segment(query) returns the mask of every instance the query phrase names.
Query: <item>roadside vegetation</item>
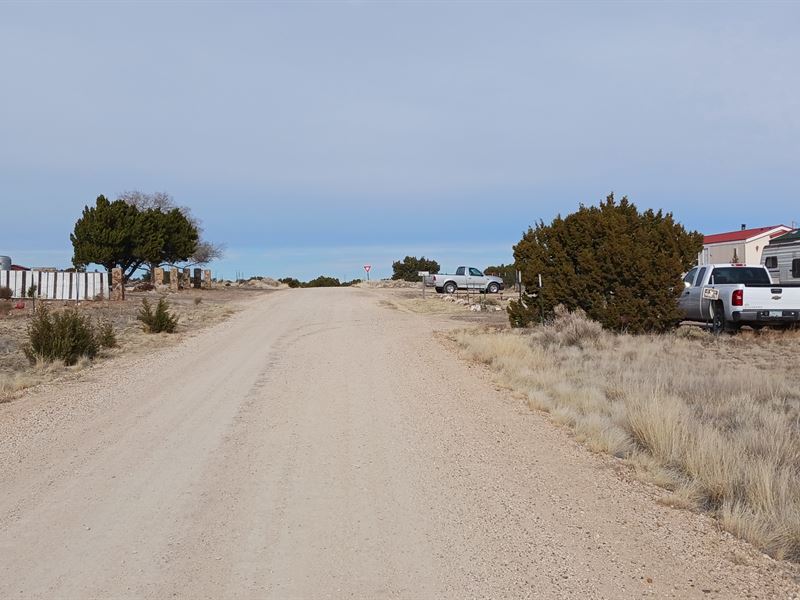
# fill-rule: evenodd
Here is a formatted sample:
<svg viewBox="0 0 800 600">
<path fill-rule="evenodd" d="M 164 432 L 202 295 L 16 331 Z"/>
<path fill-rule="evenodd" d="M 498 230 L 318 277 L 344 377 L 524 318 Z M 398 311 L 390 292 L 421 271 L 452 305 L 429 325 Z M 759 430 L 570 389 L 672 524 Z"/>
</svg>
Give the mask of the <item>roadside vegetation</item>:
<svg viewBox="0 0 800 600">
<path fill-rule="evenodd" d="M 697 328 L 683 328 L 673 333 L 657 335 L 614 334 L 578 310 L 571 312 L 559 306 L 545 323 L 528 329 L 455 332 L 454 338 L 470 358 L 491 366 L 503 384 L 523 395 L 531 408 L 549 413 L 552 420 L 571 428 L 576 438 L 595 452 L 604 452 L 628 461 L 642 479 L 670 490 L 663 501 L 671 505 L 710 512 L 724 528 L 776 557 L 800 561 L 800 377 L 792 366 L 800 335 L 790 332 L 745 333 L 736 337 L 715 337 Z"/>
<path fill-rule="evenodd" d="M 241 296 L 237 292 L 222 289 L 213 291 L 194 291 L 170 295 L 169 305 L 164 305 L 163 312 L 176 320 L 173 336 L 152 335 L 145 330 L 144 323 L 137 318 L 144 299 L 152 299 L 151 312 L 155 318 L 158 313 L 157 296 L 153 293 L 131 292 L 125 301 L 117 302 L 104 301 L 84 302 L 79 304 L 50 301 L 37 303 L 33 312 L 31 300 L 24 309 L 14 309 L 15 303 L 0 299 L 0 402 L 9 401 L 28 388 L 80 372 L 98 360 L 124 355 L 134 355 L 152 350 L 181 339 L 186 332 L 201 329 L 224 320 L 237 311 L 236 302 Z M 166 323 L 163 313 L 156 321 Z"/>
<path fill-rule="evenodd" d="M 81 216 L 76 222 L 70 238 L 73 248 L 73 265 L 80 270 L 92 264 L 99 264 L 109 271 L 116 267 L 121 268 L 125 283 L 140 269 L 147 268 L 149 280 L 155 268 L 164 265 L 189 267 L 203 265 L 222 257 L 225 246 L 203 240 L 201 222 L 193 216 L 189 208 L 177 206 L 171 196 L 165 193 L 146 194 L 138 191 L 124 192 L 118 199 L 111 201 L 102 195 L 97 197 L 94 206 L 85 206 Z"/>
<path fill-rule="evenodd" d="M 334 277 L 323 275 L 321 275 L 307 282 L 303 282 L 293 277 L 285 277 L 278 280 L 280 283 L 284 283 L 290 288 L 299 288 L 336 287 L 349 287 L 357 284 L 361 282 L 361 279 L 355 279 L 343 282 Z"/>
<path fill-rule="evenodd" d="M 522 272 L 522 281 L 527 291 L 519 301 L 511 302 L 508 316 L 513 327 L 523 327 L 551 317 L 556 306 L 562 305 L 572 310 L 580 308 L 609 330 L 633 332 L 661 332 L 673 329 L 681 319 L 677 299 L 682 290 L 682 276 L 696 263 L 703 239 L 701 234 L 687 231 L 667 212 L 648 210 L 641 212 L 625 196 L 618 203 L 612 194 L 597 206 L 581 206 L 578 211 L 563 218 L 559 216 L 548 225 L 541 222 L 526 232 L 514 249 L 515 266 Z"/>
<path fill-rule="evenodd" d="M 401 261 L 395 261 L 392 265 L 393 272 L 392 279 L 414 282 L 420 282 L 420 277 L 417 272 L 426 271 L 432 274 L 440 273 L 440 266 L 438 262 L 423 256 L 419 258 L 412 256 L 407 256 Z"/>
<path fill-rule="evenodd" d="M 174 333 L 177 327 L 179 319 L 177 315 L 169 311 L 169 305 L 165 297 L 160 297 L 154 310 L 147 297 L 142 299 L 142 304 L 137 315 L 137 319 L 143 324 L 144 331 L 148 333 Z"/>
<path fill-rule="evenodd" d="M 58 359 L 68 366 L 76 364 L 80 358 L 94 359 L 101 346 L 100 338 L 93 323 L 88 316 L 79 312 L 75 307 L 52 314 L 45 304 L 41 303 L 31 320 L 27 330 L 28 342 L 22 350 L 32 365 L 40 361 L 51 362 Z M 104 340 L 114 336 L 113 329 L 105 335 Z"/>
</svg>

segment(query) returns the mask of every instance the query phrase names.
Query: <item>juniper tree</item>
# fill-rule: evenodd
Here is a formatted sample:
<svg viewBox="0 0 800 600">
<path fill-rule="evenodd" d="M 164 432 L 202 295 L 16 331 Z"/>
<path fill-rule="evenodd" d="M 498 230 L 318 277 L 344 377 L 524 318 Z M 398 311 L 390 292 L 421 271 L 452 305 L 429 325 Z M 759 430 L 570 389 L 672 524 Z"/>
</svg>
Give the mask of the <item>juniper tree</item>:
<svg viewBox="0 0 800 600">
<path fill-rule="evenodd" d="M 548 225 L 541 221 L 525 233 L 514 249 L 515 262 L 527 291 L 519 301 L 511 302 L 509 316 L 512 326 L 525 326 L 540 319 L 540 310 L 545 317 L 552 315 L 555 307 L 560 304 L 572 310 L 579 308 L 608 329 L 634 332 L 663 331 L 673 326 L 681 319 L 676 300 L 682 289 L 681 275 L 694 265 L 702 245 L 702 234 L 688 231 L 674 219 L 671 213 L 649 210 L 641 212 L 625 196 L 617 203 L 612 194 L 597 206 L 580 206 L 578 211 L 563 218 L 559 216 Z M 542 276 L 543 288 L 538 288 L 538 276 Z"/>
<path fill-rule="evenodd" d="M 427 271 L 433 274 L 438 273 L 440 269 L 439 263 L 434 260 L 427 259 L 423 256 L 419 258 L 410 256 L 406 256 L 402 261 L 395 261 L 392 265 L 393 271 L 392 280 L 419 281 L 418 271 Z"/>
</svg>

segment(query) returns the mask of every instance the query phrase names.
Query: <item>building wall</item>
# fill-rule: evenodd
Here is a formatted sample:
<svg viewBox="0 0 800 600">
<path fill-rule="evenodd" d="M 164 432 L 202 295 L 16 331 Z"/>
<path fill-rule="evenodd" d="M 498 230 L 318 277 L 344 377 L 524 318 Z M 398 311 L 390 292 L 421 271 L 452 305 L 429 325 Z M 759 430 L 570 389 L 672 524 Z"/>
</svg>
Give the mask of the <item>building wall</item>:
<svg viewBox="0 0 800 600">
<path fill-rule="evenodd" d="M 749 264 L 760 264 L 764 248 L 768 245 L 770 238 L 766 237 L 764 238 L 758 238 L 748 243 L 746 249 L 746 258 L 745 262 Z"/>
<path fill-rule="evenodd" d="M 734 249 L 740 261 L 744 261 L 745 251 L 745 244 L 742 242 L 732 242 L 730 243 L 724 243 L 705 246 L 701 253 L 700 264 L 728 263 L 733 261 Z"/>
<path fill-rule="evenodd" d="M 746 243 L 743 241 L 705 245 L 698 258 L 698 264 L 729 263 L 733 261 L 734 249 L 739 262 L 750 264 L 760 264 L 764 248 L 769 242 L 769 238 L 765 236 L 750 241 Z"/>
</svg>

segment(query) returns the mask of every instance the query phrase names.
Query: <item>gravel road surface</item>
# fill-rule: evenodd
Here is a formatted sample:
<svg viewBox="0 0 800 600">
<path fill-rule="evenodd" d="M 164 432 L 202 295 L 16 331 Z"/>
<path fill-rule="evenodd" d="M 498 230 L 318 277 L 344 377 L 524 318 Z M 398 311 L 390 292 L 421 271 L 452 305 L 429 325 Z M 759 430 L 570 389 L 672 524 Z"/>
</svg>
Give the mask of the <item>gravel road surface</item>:
<svg viewBox="0 0 800 600">
<path fill-rule="evenodd" d="M 435 331 L 465 324 L 389 308 L 382 301 L 392 290 L 294 289 L 254 299 L 232 319 L 152 355 L 100 364 L 75 381 L 45 387 L 0 408 L 0 598 L 644 598 L 794 598 L 800 587 L 795 566 L 769 559 L 717 529 L 709 518 L 657 504 L 655 490 L 630 480 L 624 467 L 613 459 L 590 454 L 559 429 L 496 386 L 487 370 L 461 361 Z"/>
</svg>

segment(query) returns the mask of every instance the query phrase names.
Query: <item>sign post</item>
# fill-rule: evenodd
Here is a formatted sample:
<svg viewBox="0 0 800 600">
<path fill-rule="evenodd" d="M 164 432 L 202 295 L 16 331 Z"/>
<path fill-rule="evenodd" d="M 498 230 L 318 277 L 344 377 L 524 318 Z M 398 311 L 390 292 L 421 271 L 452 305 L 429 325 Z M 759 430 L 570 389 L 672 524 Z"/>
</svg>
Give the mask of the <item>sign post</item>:
<svg viewBox="0 0 800 600">
<path fill-rule="evenodd" d="M 370 275 L 371 265 L 368 264 L 363 267 L 367 275 L 367 281 L 371 280 L 370 279 Z"/>
<path fill-rule="evenodd" d="M 425 295 L 425 283 L 424 278 L 430 274 L 429 271 L 418 271 L 418 276 L 422 277 L 421 278 L 422 284 L 422 296 L 424 299 Z"/>
</svg>

